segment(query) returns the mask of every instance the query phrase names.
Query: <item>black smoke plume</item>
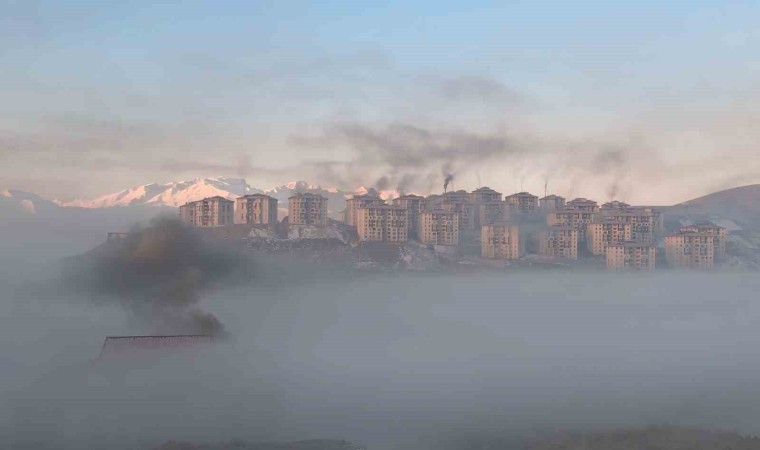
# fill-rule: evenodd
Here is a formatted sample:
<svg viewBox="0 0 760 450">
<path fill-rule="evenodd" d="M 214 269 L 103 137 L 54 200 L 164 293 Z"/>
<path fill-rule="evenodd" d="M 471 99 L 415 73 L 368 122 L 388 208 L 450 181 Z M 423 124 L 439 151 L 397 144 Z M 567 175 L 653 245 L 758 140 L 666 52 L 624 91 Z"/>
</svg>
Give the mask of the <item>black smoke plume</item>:
<svg viewBox="0 0 760 450">
<path fill-rule="evenodd" d="M 454 179 L 454 175 L 449 173 L 445 174 L 443 188 L 445 192 L 447 190 L 449 185 Z"/>
<path fill-rule="evenodd" d="M 226 334 L 223 324 L 213 315 L 200 309 L 201 294 L 246 268 L 246 259 L 228 250 L 208 244 L 192 229 L 175 218 L 160 218 L 152 221 L 150 227 L 132 232 L 124 239 L 109 242 L 87 254 L 68 261 L 65 274 L 66 279 L 98 301 L 117 301 L 155 334 L 208 334 L 223 338 Z"/>
</svg>

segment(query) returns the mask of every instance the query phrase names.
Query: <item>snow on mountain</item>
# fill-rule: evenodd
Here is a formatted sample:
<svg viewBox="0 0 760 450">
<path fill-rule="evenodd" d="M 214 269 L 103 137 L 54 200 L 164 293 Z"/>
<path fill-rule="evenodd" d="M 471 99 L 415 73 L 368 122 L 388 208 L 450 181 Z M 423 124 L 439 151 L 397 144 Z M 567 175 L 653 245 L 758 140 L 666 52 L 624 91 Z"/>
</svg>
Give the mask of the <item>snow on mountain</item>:
<svg viewBox="0 0 760 450">
<path fill-rule="evenodd" d="M 106 208 L 120 206 L 135 206 L 140 205 L 177 207 L 188 202 L 202 199 L 207 197 L 220 196 L 233 200 L 245 194 L 261 193 L 261 190 L 250 187 L 244 179 L 234 178 L 198 178 L 193 180 L 160 184 L 154 183 L 131 187 L 122 191 L 87 200 L 77 200 L 65 202 L 57 201 L 60 206 L 88 208 Z"/>
</svg>

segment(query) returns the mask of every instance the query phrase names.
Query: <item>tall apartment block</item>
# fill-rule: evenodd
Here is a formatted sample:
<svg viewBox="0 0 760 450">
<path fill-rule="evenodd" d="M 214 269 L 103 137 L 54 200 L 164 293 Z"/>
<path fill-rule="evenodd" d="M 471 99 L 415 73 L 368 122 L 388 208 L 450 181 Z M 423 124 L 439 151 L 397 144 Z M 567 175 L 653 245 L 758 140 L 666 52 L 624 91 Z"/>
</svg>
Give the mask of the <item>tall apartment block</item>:
<svg viewBox="0 0 760 450">
<path fill-rule="evenodd" d="M 621 243 L 611 244 L 606 247 L 606 268 L 612 270 L 655 270 L 656 250 L 655 246 L 647 243 L 625 242 Z"/>
<path fill-rule="evenodd" d="M 578 230 L 578 236 L 579 242 L 585 242 L 586 238 L 586 226 L 596 219 L 597 213 L 591 211 L 586 209 L 575 209 L 568 205 L 562 210 L 548 213 L 547 218 L 547 225 L 552 226 L 560 225 L 573 227 Z"/>
<path fill-rule="evenodd" d="M 601 220 L 590 223 L 586 225 L 586 245 L 591 254 L 598 256 L 602 256 L 606 255 L 606 249 L 608 245 L 631 241 L 633 225 L 630 223 L 619 222 L 606 218 L 602 218 Z"/>
<path fill-rule="evenodd" d="M 524 244 L 521 240 L 518 226 L 505 223 L 498 224 L 484 225 L 481 231 L 481 254 L 483 258 L 510 260 L 515 260 L 520 258 L 524 250 Z"/>
<path fill-rule="evenodd" d="M 439 211 L 424 211 L 420 213 L 419 224 L 419 233 L 420 241 L 424 244 L 430 245 L 455 246 L 459 245 L 459 214 L 452 212 Z"/>
<path fill-rule="evenodd" d="M 241 224 L 276 225 L 278 217 L 278 200 L 272 197 L 262 194 L 243 195 L 235 200 L 235 223 Z"/>
<path fill-rule="evenodd" d="M 680 229 L 681 232 L 699 233 L 714 236 L 713 243 L 714 241 L 714 249 L 713 253 L 715 258 L 721 258 L 725 256 L 726 252 L 726 246 L 725 242 L 727 233 L 725 228 L 709 223 L 703 223 L 705 224 L 700 224 L 685 226 Z"/>
<path fill-rule="evenodd" d="M 408 241 L 408 209 L 390 205 L 373 205 L 360 207 L 358 213 L 357 231 L 359 236 L 360 241 L 404 242 Z"/>
<path fill-rule="evenodd" d="M 356 195 L 346 200 L 346 206 L 345 223 L 350 226 L 357 226 L 359 209 L 364 206 L 378 206 L 386 203 L 376 195 L 365 194 L 363 195 Z"/>
<path fill-rule="evenodd" d="M 483 225 L 493 223 L 500 220 L 504 220 L 504 210 L 502 204 L 502 193 L 496 191 L 488 187 L 481 187 L 470 193 L 470 202 L 472 203 L 473 225 L 474 229 L 479 229 Z"/>
<path fill-rule="evenodd" d="M 299 193 L 289 197 L 288 213 L 288 225 L 306 225 L 325 226 L 327 223 L 327 199 L 319 194 L 305 193 Z"/>
<path fill-rule="evenodd" d="M 516 209 L 521 212 L 532 212 L 538 210 L 538 197 L 527 192 L 521 192 L 504 197 L 504 201 L 509 204 L 515 205 Z"/>
<path fill-rule="evenodd" d="M 597 213 L 599 209 L 598 205 L 595 201 L 583 198 L 577 198 L 570 201 L 566 202 L 566 208 L 575 210 L 580 211 L 592 213 Z"/>
<path fill-rule="evenodd" d="M 559 211 L 564 209 L 566 202 L 565 198 L 557 195 L 551 194 L 539 199 L 539 207 L 542 212 L 546 213 Z"/>
<path fill-rule="evenodd" d="M 195 227 L 214 227 L 234 224 L 234 202 L 218 195 L 197 201 L 187 203 L 179 207 L 179 212 L 180 220 Z"/>
<path fill-rule="evenodd" d="M 600 211 L 601 216 L 607 219 L 623 223 L 630 223 L 632 226 L 632 240 L 644 242 L 653 242 L 656 236 L 661 235 L 663 227 L 661 213 L 652 208 L 644 207 L 631 207 L 621 202 L 617 202 L 619 207 L 609 208 L 610 203 L 605 204 Z"/>
<path fill-rule="evenodd" d="M 441 210 L 460 214 L 460 229 L 471 231 L 475 229 L 475 209 L 472 200 L 471 194 L 461 190 L 460 191 L 448 192 L 437 198 L 435 202 L 427 205 L 428 209 L 437 210 Z"/>
<path fill-rule="evenodd" d="M 401 196 L 393 200 L 393 205 L 399 207 L 407 209 L 407 220 L 409 229 L 408 230 L 410 234 L 414 234 L 415 236 L 419 236 L 420 215 L 425 207 L 425 199 L 421 196 L 410 194 Z"/>
<path fill-rule="evenodd" d="M 668 265 L 675 268 L 689 268 L 710 269 L 714 267 L 714 253 L 716 236 L 705 233 L 689 231 L 681 231 L 681 232 L 669 235 L 665 237 L 665 254 Z"/>
<path fill-rule="evenodd" d="M 542 256 L 562 258 L 576 260 L 578 257 L 578 237 L 579 233 L 577 228 L 559 225 L 551 227 L 538 233 L 539 246 L 539 254 Z"/>
</svg>

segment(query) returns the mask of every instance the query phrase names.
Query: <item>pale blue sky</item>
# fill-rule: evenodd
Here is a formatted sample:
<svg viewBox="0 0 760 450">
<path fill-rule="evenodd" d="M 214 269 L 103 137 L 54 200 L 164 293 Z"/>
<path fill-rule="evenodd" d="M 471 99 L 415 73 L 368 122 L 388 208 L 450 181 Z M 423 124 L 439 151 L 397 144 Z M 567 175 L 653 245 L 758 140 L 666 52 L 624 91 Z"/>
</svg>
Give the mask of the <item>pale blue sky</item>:
<svg viewBox="0 0 760 450">
<path fill-rule="evenodd" d="M 0 184 L 52 196 L 69 197 L 95 195 L 135 184 L 203 176 L 243 175 L 260 188 L 298 178 L 324 184 L 371 185 L 380 177 L 410 173 L 425 178 L 412 187 L 420 192 L 429 189 L 445 163 L 453 167 L 465 188 L 481 181 L 507 192 L 520 186 L 538 190 L 547 176 L 566 195 L 609 196 L 611 180 L 623 180 L 611 191 L 640 202 L 677 201 L 717 188 L 760 181 L 756 127 L 760 52 L 760 1 L 418 1 L 414 2 L 296 1 L 88 1 L 0 0 Z M 482 143 L 461 140 L 474 135 L 520 151 L 488 152 L 478 161 L 466 155 Z M 623 155 L 624 167 L 593 169 L 595 158 L 612 148 Z M 414 127 L 427 133 L 424 139 L 401 140 L 391 133 L 394 125 Z M 422 152 L 427 159 L 408 165 L 395 158 L 410 152 Z M 654 161 L 663 170 L 648 172 L 641 164 Z M 642 177 L 653 177 L 648 188 L 635 187 Z M 461 145 L 461 153 L 439 150 Z M 358 126 L 363 133 L 346 133 Z"/>
</svg>

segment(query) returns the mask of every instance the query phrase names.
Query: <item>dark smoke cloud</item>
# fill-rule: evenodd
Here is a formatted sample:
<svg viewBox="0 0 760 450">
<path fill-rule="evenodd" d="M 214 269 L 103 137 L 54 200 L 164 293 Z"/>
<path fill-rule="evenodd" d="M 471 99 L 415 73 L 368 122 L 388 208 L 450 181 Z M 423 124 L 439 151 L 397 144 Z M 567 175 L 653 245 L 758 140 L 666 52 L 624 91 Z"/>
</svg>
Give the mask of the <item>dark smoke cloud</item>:
<svg viewBox="0 0 760 450">
<path fill-rule="evenodd" d="M 242 256 L 213 247 L 204 242 L 198 234 L 175 218 L 163 217 L 152 220 L 150 227 L 132 232 L 125 240 L 106 244 L 90 253 L 69 261 L 66 267 L 66 279 L 92 295 L 100 301 L 117 301 L 154 333 L 205 334 L 225 336 L 224 326 L 215 316 L 200 309 L 201 294 L 241 271 L 245 264 Z"/>
</svg>

